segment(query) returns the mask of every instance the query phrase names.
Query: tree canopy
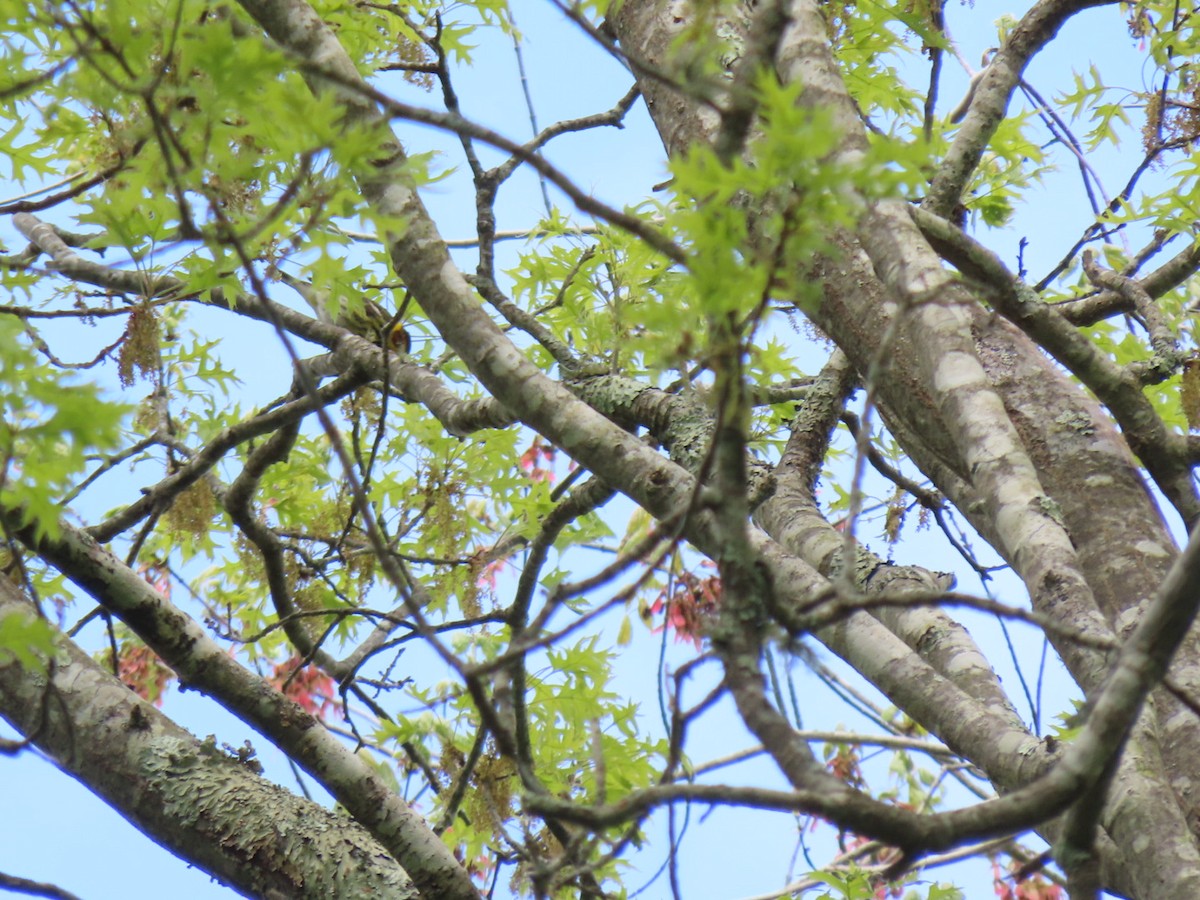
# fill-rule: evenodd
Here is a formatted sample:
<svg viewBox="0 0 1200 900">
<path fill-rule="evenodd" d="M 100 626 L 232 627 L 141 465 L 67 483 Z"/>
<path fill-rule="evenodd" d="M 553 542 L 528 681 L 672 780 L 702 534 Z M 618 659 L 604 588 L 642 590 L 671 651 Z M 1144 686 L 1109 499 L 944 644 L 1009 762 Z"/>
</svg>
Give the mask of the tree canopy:
<svg viewBox="0 0 1200 900">
<path fill-rule="evenodd" d="M 1190 3 L 1042 0 L 992 23 L 971 6 L 855 0 L 554 0 L 546 5 L 163 0 L 29 5 L 4 0 L 0 108 L 3 174 L 0 335 L 0 714 L 16 732 L 4 754 L 43 754 L 169 851 L 244 895 L 271 897 L 683 896 L 688 857 L 712 847 L 707 811 L 735 808 L 797 849 L 744 891 L 770 896 L 1055 897 L 1200 897 L 1200 546 L 1195 545 L 1200 377 L 1195 335 L 1200 78 Z M 522 56 L 522 17 L 556 17 L 569 37 L 552 123 L 538 126 L 538 86 L 469 80 L 482 43 Z M 194 690 L 257 734 L 240 746 L 193 734 L 159 707 L 174 689 Z M 989 858 L 996 874 L 955 888 L 938 863 Z M 283 786 L 265 777 L 254 746 L 273 745 L 298 774 Z M 1074 74 L 1049 91 L 1028 74 L 1039 56 Z M 1112 80 L 1117 45 L 1137 56 L 1140 84 Z M 664 174 L 656 186 L 598 175 L 622 167 Z M 965 59 L 956 35 L 991 43 L 982 61 Z M 1053 228 L 1022 215 L 1055 204 Z M 503 91 L 506 123 L 487 115 Z M 39 889 L 8 871 L 4 886 Z"/>
</svg>

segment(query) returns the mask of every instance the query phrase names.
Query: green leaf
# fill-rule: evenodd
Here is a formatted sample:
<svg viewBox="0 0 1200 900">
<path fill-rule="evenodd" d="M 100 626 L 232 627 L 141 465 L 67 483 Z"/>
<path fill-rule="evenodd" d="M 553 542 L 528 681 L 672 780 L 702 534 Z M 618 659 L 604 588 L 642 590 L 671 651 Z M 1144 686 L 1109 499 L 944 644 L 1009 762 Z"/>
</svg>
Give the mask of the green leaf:
<svg viewBox="0 0 1200 900">
<path fill-rule="evenodd" d="M 99 389 L 74 375 L 42 362 L 30 346 L 17 320 L 0 316 L 0 508 L 19 511 L 24 524 L 32 524 L 38 533 L 55 533 L 62 511 L 63 497 L 86 466 L 88 454 L 115 448 L 128 407 L 105 400 Z"/>
<path fill-rule="evenodd" d="M 50 658 L 54 651 L 57 632 L 50 623 L 24 610 L 14 610 L 0 616 L 0 667 L 13 661 L 27 670 L 45 672 Z"/>
</svg>

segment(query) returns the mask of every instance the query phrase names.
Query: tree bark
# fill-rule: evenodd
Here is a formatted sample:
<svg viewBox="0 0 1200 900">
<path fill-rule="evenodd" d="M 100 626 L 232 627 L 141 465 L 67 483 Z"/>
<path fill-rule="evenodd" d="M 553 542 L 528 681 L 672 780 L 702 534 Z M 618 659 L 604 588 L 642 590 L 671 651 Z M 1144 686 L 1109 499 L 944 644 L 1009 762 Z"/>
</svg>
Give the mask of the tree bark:
<svg viewBox="0 0 1200 900">
<path fill-rule="evenodd" d="M 181 682 L 204 692 L 275 744 L 325 787 L 403 866 L 423 895 L 469 900 L 479 895 L 469 875 L 424 819 L 338 737 L 332 734 L 312 715 L 230 657 L 191 618 L 170 603 L 134 571 L 69 523 L 61 522 L 58 538 L 26 531 L 22 539 L 132 629 L 178 675 Z"/>
<path fill-rule="evenodd" d="M 246 896 L 275 898 L 384 897 L 400 900 L 420 895 L 402 867 L 355 821 L 294 795 L 260 777 L 248 763 L 237 760 L 210 740 L 201 741 L 180 727 L 98 665 L 69 640 L 59 634 L 55 656 L 46 660 L 47 675 L 39 677 L 12 660 L 0 664 L 0 715 L 65 772 L 79 780 L 154 841 Z M 35 617 L 34 606 L 6 579 L 0 577 L 0 617 Z"/>
<path fill-rule="evenodd" d="M 821 283 L 823 295 L 814 321 L 845 352 L 862 377 L 880 369 L 873 385 L 883 418 L 911 458 L 1025 578 L 1036 608 L 1085 635 L 1126 634 L 1164 579 L 1178 551 L 1122 437 L 1096 403 L 1061 373 L 1026 335 L 944 280 L 940 263 L 926 241 L 905 224 L 898 206 L 870 205 L 856 234 L 842 233 L 840 258 L 806 263 L 805 274 Z M 1133 897 L 1187 897 L 1200 890 L 1200 860 L 1193 831 L 1199 741 L 1196 716 L 1161 689 L 1135 731 L 1102 822 L 1120 850 L 1119 864 L 1105 866 L 1109 886 Z M 1032 771 L 1011 767 L 1022 754 L 1013 743 L 1008 761 L 963 737 L 962 708 L 945 685 L 916 698 L 913 684 L 937 685 L 911 671 L 898 675 L 854 643 L 883 648 L 885 639 L 855 632 L 864 625 L 849 619 L 837 627 L 838 641 L 822 638 L 920 723 L 976 761 L 1002 790 L 1024 783 Z M 844 135 L 841 153 L 865 146 L 862 125 L 830 56 L 825 23 L 812 4 L 797 1 L 789 6 L 791 21 L 776 60 L 780 79 L 805 84 L 803 101 L 831 110 Z M 609 23 L 623 50 L 639 65 L 671 72 L 673 43 L 693 12 L 687 4 L 662 0 L 627 0 Z M 659 133 L 672 156 L 717 140 L 722 120 L 712 107 L 673 89 L 661 77 L 638 80 Z M 970 653 L 969 641 L 938 661 L 944 641 L 922 641 L 911 611 L 879 617 L 934 669 L 981 700 L 1000 686 L 971 687 L 955 661 Z M 816 566 L 828 557 L 829 543 L 812 530 L 800 542 L 784 536 L 795 520 L 771 508 L 786 500 L 786 491 L 766 503 L 758 519 L 792 551 Z M 1076 679 L 1087 693 L 1097 690 L 1109 673 L 1109 658 L 1067 640 L 1056 644 Z M 1022 22 L 1028 36 L 1016 71 L 1079 5 L 1042 3 Z M 994 505 L 1017 486 L 1014 477 L 1028 480 L 1027 505 L 1044 495 L 1061 513 L 1061 523 L 1037 523 L 1039 516 Z M 977 736 L 1012 726 L 1009 710 L 994 705 L 967 729 Z M 1195 684 L 1195 632 L 1178 652 L 1175 678 Z M 971 457 L 989 441 L 1014 462 L 990 478 L 983 458 Z M 947 162 L 958 185 L 969 175 L 971 153 L 954 149 Z M 1030 522 L 1006 533 L 999 523 L 1015 517 Z M 732 18 L 728 30 L 738 34 L 746 22 Z M 974 394 L 953 401 L 966 383 Z M 982 98 L 977 117 L 991 116 Z M 943 300 L 927 302 L 937 291 L 948 291 Z M 972 419 L 984 429 L 971 438 Z M 1009 92 L 1019 77 L 1007 72 Z"/>
</svg>

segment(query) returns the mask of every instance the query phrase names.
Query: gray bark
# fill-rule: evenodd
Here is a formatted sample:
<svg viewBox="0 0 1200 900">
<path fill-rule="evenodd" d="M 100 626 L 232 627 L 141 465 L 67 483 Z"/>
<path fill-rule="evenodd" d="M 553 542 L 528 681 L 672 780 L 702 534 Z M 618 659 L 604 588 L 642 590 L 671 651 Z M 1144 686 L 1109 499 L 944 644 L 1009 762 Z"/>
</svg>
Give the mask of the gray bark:
<svg viewBox="0 0 1200 900">
<path fill-rule="evenodd" d="M 815 320 L 865 375 L 886 355 L 886 371 L 874 384 L 885 420 L 911 457 L 1023 576 L 1037 608 L 1083 634 L 1127 633 L 1164 579 L 1178 552 L 1124 442 L 1103 410 L 1051 365 L 1035 344 L 1010 324 L 986 311 L 984 302 L 948 282 L 940 262 L 898 207 L 881 203 L 868 209 L 856 234 L 841 234 L 843 255 L 835 261 L 816 261 L 809 273 L 823 285 Z M 1200 883 L 1196 836 L 1184 823 L 1195 822 L 1196 717 L 1161 690 L 1133 734 L 1102 821 L 1114 838 L 1119 864 L 1105 866 L 1109 886 L 1138 897 L 1192 896 Z M 776 60 L 781 79 L 805 84 L 804 101 L 832 111 L 845 136 L 841 152 L 849 154 L 864 146 L 863 130 L 828 51 L 824 21 L 810 3 L 791 3 L 792 24 Z M 962 710 L 955 690 L 909 673 L 891 679 L 857 661 L 851 646 L 830 645 L 925 726 L 978 762 L 1002 790 L 1024 782 L 1030 773 L 1012 768 L 1022 753 L 987 754 L 981 744 L 960 744 Z M 635 59 L 670 72 L 673 39 L 690 15 L 687 4 L 630 0 L 610 22 L 624 49 Z M 671 154 L 718 139 L 719 116 L 655 79 L 641 80 L 652 116 Z M 962 187 L 989 127 L 994 130 L 1008 93 L 994 100 L 1002 76 L 1010 93 L 1018 77 L 1011 68 L 988 76 L 989 92 L 972 105 L 972 125 L 958 136 L 976 147 L 956 146 L 935 180 L 940 192 L 952 179 Z M 1016 71 L 1078 6 L 1042 3 L 1024 19 L 1022 36 L 1005 57 L 1021 57 Z M 759 521 L 797 555 L 819 565 L 833 539 L 810 530 L 801 542 L 784 538 L 797 519 L 772 508 L 787 496 L 781 493 L 760 510 Z M 1095 691 L 1110 673 L 1110 659 L 1067 639 L 1055 643 L 1085 692 Z M 970 687 L 954 660 L 971 657 L 970 644 L 960 644 L 957 653 L 934 665 L 977 697 L 999 689 L 995 683 Z M 1193 683 L 1195 635 L 1178 652 L 1175 677 Z M 1036 511 L 1041 496 L 1061 511 L 1061 525 Z M 907 643 L 932 664 L 932 651 L 914 632 Z M 899 636 L 911 614 L 893 615 L 883 621 Z M 993 706 L 983 721 L 1011 721 L 1007 708 Z M 972 720 L 971 733 L 986 735 L 990 728 Z M 852 635 L 856 625 L 848 619 L 839 630 Z M 862 638 L 869 646 L 884 646 L 884 640 Z M 1008 458 L 992 476 L 988 467 Z M 913 698 L 917 682 L 928 692 Z"/>
<path fill-rule="evenodd" d="M 0 715 L 65 772 L 81 781 L 151 839 L 246 896 L 276 898 L 374 897 L 401 900 L 420 896 L 408 875 L 357 822 L 291 794 L 263 778 L 209 740 L 199 740 L 134 693 L 60 634 L 57 652 L 47 661 L 47 674 L 41 677 L 23 668 L 13 659 L 0 664 Z M 6 579 L 0 577 L 0 616 L 34 617 L 34 606 Z"/>
<path fill-rule="evenodd" d="M 835 258 L 791 262 L 797 275 L 821 285 L 823 298 L 811 317 L 844 353 L 844 370 L 827 380 L 870 379 L 884 420 L 910 457 L 1019 573 L 1056 649 L 1092 706 L 1079 739 L 1064 749 L 1027 730 L 972 636 L 932 603 L 946 585 L 940 573 L 916 566 L 890 566 L 866 552 L 844 561 L 845 539 L 821 516 L 813 496 L 814 454 L 832 425 L 817 390 L 806 400 L 771 494 L 745 526 L 747 497 L 716 504 L 699 483 L 709 443 L 737 446 L 698 406 L 607 374 L 576 373 L 553 381 L 503 332 L 456 265 L 404 169 L 405 153 L 389 124 L 396 110 L 364 83 L 336 35 L 303 0 L 242 0 L 241 6 L 295 62 L 315 92 L 333 92 L 351 124 L 376 135 L 378 163 L 356 176 L 363 198 L 385 221 L 405 221 L 403 232 L 382 236 L 392 264 L 442 338 L 492 396 L 464 405 L 436 377 L 334 328 L 252 298 L 233 298 L 237 313 L 270 319 L 333 350 L 322 364 L 352 385 L 382 374 L 455 434 L 523 422 L 661 521 L 680 522 L 681 534 L 722 566 L 730 600 L 711 636 L 738 710 L 794 788 L 745 802 L 818 814 L 919 856 L 966 840 L 1036 827 L 1060 843 L 1058 860 L 1073 878 L 1097 868 L 1106 887 L 1133 898 L 1200 897 L 1200 722 L 1184 702 L 1156 685 L 1172 654 L 1175 683 L 1200 686 L 1200 639 L 1190 632 L 1196 547 L 1180 556 L 1130 448 L 1184 519 L 1194 521 L 1198 504 L 1177 442 L 1145 426 L 1140 400 L 1058 326 L 1015 302 L 1002 319 L 983 290 L 950 275 L 925 229 L 902 203 L 863 198 L 860 223 L 831 235 L 842 252 Z M 64 523 L 59 537 L 21 533 L 22 540 L 117 615 L 180 675 L 259 730 L 313 774 L 355 818 L 346 823 L 265 784 L 139 702 L 65 641 L 47 681 L 0 666 L 0 712 L 55 759 L 162 843 L 241 890 L 262 895 L 476 897 L 471 878 L 426 822 L 320 724 L 229 658 L 196 624 L 92 539 L 114 537 L 207 473 L 228 447 L 297 421 L 316 401 L 306 397 L 237 434 L 228 434 L 91 535 Z M 987 774 L 1000 800 L 927 816 L 874 800 L 828 774 L 765 694 L 762 649 L 781 632 L 816 636 L 923 726 Z M 1030 11 L 980 83 L 950 153 L 932 181 L 929 212 L 943 215 L 957 200 L 1028 61 L 1083 4 L 1044 0 Z M 868 139 L 828 44 L 825 22 L 815 1 L 785 3 L 787 27 L 757 33 L 750 54 L 767 53 L 779 79 L 805 85 L 802 102 L 828 110 L 842 133 L 841 158 L 857 159 Z M 734 153 L 754 121 L 744 69 L 712 98 L 737 114 L 724 116 L 658 77 L 642 77 L 641 90 L 670 155 L 703 143 Z M 694 11 L 682 0 L 626 0 L 609 24 L 639 71 L 672 72 L 674 38 Z M 581 808 L 544 790 L 528 765 L 521 773 L 528 811 L 542 813 L 564 846 L 576 835 L 562 824 L 612 827 L 657 804 L 687 798 L 688 785 L 664 784 L 609 807 Z M 517 756 L 520 743 L 473 673 L 467 685 L 502 752 Z M 78 280 L 113 288 L 114 269 L 87 265 L 63 244 L 58 268 Z M 405 614 L 420 618 L 420 586 L 393 567 Z M 17 224 L 52 257 L 52 231 L 28 215 Z M 726 452 L 713 483 L 736 488 L 740 463 Z M 670 453 L 665 456 L 629 432 L 644 425 Z M 26 603 L 4 586 L 0 606 L 30 614 Z M 735 44 L 746 22 L 730 18 L 719 32 Z M 1052 359 L 1070 368 L 1105 405 L 1061 373 Z M 869 605 L 880 596 L 898 598 L 891 608 Z M 316 660 L 343 675 L 336 659 Z"/>
</svg>

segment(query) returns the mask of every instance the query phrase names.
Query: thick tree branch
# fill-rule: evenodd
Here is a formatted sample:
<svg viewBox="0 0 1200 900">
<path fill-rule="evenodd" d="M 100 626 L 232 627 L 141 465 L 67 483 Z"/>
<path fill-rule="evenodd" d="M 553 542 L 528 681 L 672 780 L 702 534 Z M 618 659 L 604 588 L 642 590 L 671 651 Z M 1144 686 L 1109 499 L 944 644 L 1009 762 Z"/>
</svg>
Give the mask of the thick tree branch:
<svg viewBox="0 0 1200 900">
<path fill-rule="evenodd" d="M 324 898 L 347 895 L 417 898 L 417 889 L 407 875 L 361 826 L 313 803 L 288 794 L 218 748 L 213 741 L 202 742 L 164 716 L 155 706 L 142 700 L 61 634 L 47 677 L 37 677 L 12 660 L 0 666 L 0 715 L 31 739 L 43 753 L 101 797 L 152 839 L 245 895 L 281 898 Z M 7 579 L 0 579 L 0 616 L 34 617 L 34 608 Z"/>
<path fill-rule="evenodd" d="M 201 690 L 275 744 L 320 782 L 404 867 L 423 895 L 474 900 L 479 896 L 469 876 L 424 820 L 366 764 L 304 709 L 234 661 L 197 624 L 157 593 L 151 585 L 76 528 L 64 522 L 58 538 L 23 533 L 22 539 L 132 629 L 179 676 L 181 683 Z M 4 518 L 14 525 L 14 510 L 1 510 Z"/>
<path fill-rule="evenodd" d="M 988 378 L 1012 410 L 1043 408 L 1060 410 L 1058 418 L 1020 417 L 1014 421 L 1024 446 L 1035 449 L 1038 471 L 1049 477 L 1050 496 L 1060 503 L 1081 556 L 1076 570 L 1085 570 L 1110 616 L 1122 616 L 1145 595 L 1145 586 L 1157 584 L 1172 556 L 1171 544 L 1120 440 L 1099 410 L 1058 377 L 1029 344 L 979 310 L 969 309 L 962 333 L 973 336 Z M 890 364 L 880 389 L 885 419 L 918 463 L 987 537 L 1002 546 L 993 517 L 976 514 L 984 493 L 962 479 L 968 471 L 956 448 L 944 444 L 954 430 L 945 425 L 935 405 L 937 394 L 923 377 L 914 376 L 923 361 L 924 337 L 916 334 L 881 350 L 878 337 L 894 333 L 893 318 L 902 312 L 894 297 L 878 285 L 855 242 L 844 241 L 845 253 L 834 263 L 817 263 L 813 274 L 822 281 L 826 295 L 817 312 L 818 324 L 852 355 L 859 370 L 868 371 L 879 353 L 888 353 Z M 646 91 L 657 93 L 650 105 L 671 152 L 681 152 L 690 141 L 709 140 L 715 132 L 711 119 L 697 108 L 645 84 Z M 614 21 L 618 36 L 650 59 L 668 43 L 673 26 L 662 3 L 626 3 Z M 1184 749 L 1195 735 L 1193 715 L 1172 715 L 1171 746 L 1177 749 L 1170 769 L 1183 785 L 1193 783 L 1193 757 Z M 1108 630 L 1089 603 L 1069 617 L 1057 606 L 1046 611 L 1102 635 Z M 1086 484 L 1098 477 L 1113 488 L 1113 504 L 1097 510 Z M 1091 688 L 1097 688 L 1108 667 L 1087 654 L 1092 663 L 1076 674 Z M 1125 795 L 1150 815 L 1157 802 L 1142 786 Z M 1136 878 L 1152 877 L 1154 866 L 1133 854 L 1125 854 Z M 872 668 L 872 681 L 888 689 L 897 679 Z M 1123 558 L 1119 567 L 1104 561 L 1116 548 Z M 802 79 L 807 86 L 820 81 L 807 72 Z M 1125 510 L 1135 512 L 1135 521 L 1124 519 Z"/>
<path fill-rule="evenodd" d="M 1141 459 L 1155 481 L 1190 526 L 1200 515 L 1200 503 L 1183 437 L 1170 432 L 1146 396 L 1138 370 L 1121 368 L 1057 312 L 1056 308 L 1041 302 L 1032 289 L 1011 274 L 996 256 L 946 221 L 920 209 L 909 209 L 918 225 L 947 249 L 949 260 L 982 277 L 992 290 L 989 295 L 994 307 L 1027 333 L 1092 390 L 1112 412 L 1132 450 Z M 1176 354 L 1168 337 L 1158 337 L 1164 353 Z"/>
<path fill-rule="evenodd" d="M 1070 17 L 1085 9 L 1109 4 L 1112 0 L 1039 0 L 1022 18 L 1003 46 L 990 62 L 976 86 L 970 106 L 945 158 L 939 166 L 923 205 L 925 209 L 946 218 L 952 214 L 987 147 L 1004 117 L 1012 94 L 1020 84 L 1022 74 L 1032 57 L 1047 44 Z"/>
</svg>

